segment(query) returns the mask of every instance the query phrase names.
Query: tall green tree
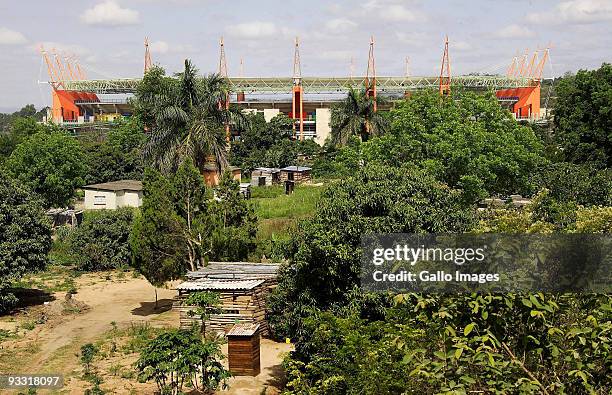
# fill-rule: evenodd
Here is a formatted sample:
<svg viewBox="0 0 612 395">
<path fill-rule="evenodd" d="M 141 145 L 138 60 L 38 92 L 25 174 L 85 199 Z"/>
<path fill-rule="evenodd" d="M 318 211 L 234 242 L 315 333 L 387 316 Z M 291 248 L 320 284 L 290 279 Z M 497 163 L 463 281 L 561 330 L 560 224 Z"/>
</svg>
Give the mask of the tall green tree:
<svg viewBox="0 0 612 395">
<path fill-rule="evenodd" d="M 367 141 L 370 137 L 382 135 L 385 131 L 387 127 L 384 117 L 378 112 L 374 110 L 375 99 L 368 97 L 364 91 L 351 88 L 348 93 L 346 98 L 340 103 L 332 108 L 331 121 L 331 143 L 338 146 L 346 144 L 351 136 L 357 136 L 363 141 Z"/>
<path fill-rule="evenodd" d="M 209 259 L 245 259 L 254 245 L 256 222 L 252 211 L 246 206 L 235 185 L 223 179 L 215 200 L 212 199 L 212 194 L 205 186 L 203 178 L 191 162 L 185 160 L 175 174 L 165 177 L 158 171 L 151 169 L 146 170 L 143 185 L 143 204 L 136 218 L 130 240 L 134 266 L 141 273 L 156 287 L 168 281 L 180 278 L 185 272 L 205 265 Z"/>
<path fill-rule="evenodd" d="M 83 185 L 86 171 L 85 158 L 80 146 L 75 138 L 63 131 L 53 130 L 41 130 L 18 145 L 6 162 L 6 167 L 10 175 L 29 187 L 42 197 L 45 207 L 64 207 L 70 204 L 76 188 Z"/>
<path fill-rule="evenodd" d="M 87 168 L 86 183 L 91 184 L 127 179 L 142 180 L 144 170 L 143 149 L 147 137 L 143 130 L 143 125 L 136 117 L 119 124 L 99 140 L 90 141 L 84 140 L 80 141 L 87 158 Z"/>
<path fill-rule="evenodd" d="M 502 109 L 493 95 L 480 95 L 465 93 L 457 96 L 455 100 L 441 100 L 436 92 L 420 92 L 401 102 L 388 114 L 391 123 L 389 133 L 364 143 L 355 141 L 339 151 L 336 156 L 338 171 L 349 174 L 363 163 L 376 162 L 396 167 L 409 163 L 413 163 L 435 175 L 443 182 L 452 187 L 464 189 L 471 200 L 476 201 L 489 194 L 507 195 L 516 193 L 529 194 L 536 190 L 530 175 L 547 162 L 543 155 L 543 146 L 540 140 L 528 126 L 519 125 L 507 110 Z"/>
<path fill-rule="evenodd" d="M 165 173 L 173 171 L 186 159 L 193 161 L 200 170 L 212 157 L 220 172 L 228 165 L 225 124 L 231 124 L 233 128 L 245 128 L 244 115 L 237 109 L 232 107 L 227 109 L 221 103 L 225 101 L 229 92 L 229 86 L 224 78 L 215 74 L 204 77 L 197 77 L 197 69 L 186 59 L 184 71 L 178 74 L 176 81 L 167 81 L 156 68 L 154 81 L 159 80 L 164 82 L 158 86 L 148 86 L 136 92 L 137 116 L 141 116 L 151 128 L 151 137 L 145 147 L 144 154 L 147 159 Z M 149 81 L 145 76 L 145 82 L 149 85 Z M 138 114 L 141 108 L 143 114 Z"/>
<path fill-rule="evenodd" d="M 21 183 L 0 172 L 0 311 L 5 311 L 11 308 L 18 300 L 7 289 L 13 281 L 17 280 L 26 273 L 44 269 L 48 261 L 47 255 L 51 247 L 51 226 L 45 215 L 40 199 Z"/>
<path fill-rule="evenodd" d="M 395 168 L 370 164 L 354 176 L 332 185 L 324 191 L 314 217 L 301 223 L 299 230 L 293 237 L 293 243 L 289 250 L 290 262 L 282 267 L 279 276 L 279 284 L 271 298 L 271 324 L 279 334 L 295 334 L 301 324 L 301 319 L 311 307 L 325 309 L 348 303 L 352 289 L 359 286 L 361 262 L 361 237 L 368 234 L 391 233 L 461 232 L 471 228 L 473 208 L 465 204 L 460 192 L 449 188 L 425 172 L 413 167 Z"/>
<path fill-rule="evenodd" d="M 581 70 L 574 76 L 566 76 L 559 81 L 555 89 L 557 97 L 554 107 L 554 131 L 555 139 L 561 147 L 567 161 L 577 163 L 590 162 L 600 167 L 612 167 L 612 64 L 604 63 L 599 69 L 589 71 Z"/>
</svg>

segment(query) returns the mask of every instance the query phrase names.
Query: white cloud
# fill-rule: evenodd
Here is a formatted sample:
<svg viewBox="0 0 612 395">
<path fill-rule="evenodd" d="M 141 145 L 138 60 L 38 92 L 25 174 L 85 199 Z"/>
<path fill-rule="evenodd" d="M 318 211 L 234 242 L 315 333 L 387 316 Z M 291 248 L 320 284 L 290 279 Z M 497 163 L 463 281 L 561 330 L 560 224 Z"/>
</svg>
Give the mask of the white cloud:
<svg viewBox="0 0 612 395">
<path fill-rule="evenodd" d="M 451 51 L 456 50 L 460 52 L 463 51 L 468 51 L 472 49 L 473 48 L 471 44 L 465 41 L 450 41 L 449 44 L 449 51 Z"/>
<path fill-rule="evenodd" d="M 170 47 L 168 43 L 164 41 L 157 41 L 150 44 L 149 45 L 150 51 L 154 53 L 160 53 L 162 54 L 167 53 Z"/>
<path fill-rule="evenodd" d="M 152 53 L 162 54 L 171 53 L 185 53 L 194 52 L 195 50 L 193 46 L 188 44 L 170 44 L 165 41 L 161 40 L 150 43 L 149 47 Z"/>
<path fill-rule="evenodd" d="M 532 23 L 559 24 L 586 24 L 612 20 L 612 3 L 608 0 L 572 0 L 559 3 L 554 9 L 545 12 L 537 13 L 532 13 L 527 16 L 527 20 Z"/>
<path fill-rule="evenodd" d="M 255 21 L 251 22 L 234 25 L 227 28 L 228 34 L 235 37 L 249 39 L 255 39 L 271 37 L 275 35 L 279 30 L 274 23 L 268 22 Z"/>
<path fill-rule="evenodd" d="M 424 33 L 418 32 L 395 32 L 395 35 L 398 40 L 403 43 L 413 47 L 423 47 L 428 46 L 431 42 L 431 36 Z"/>
<path fill-rule="evenodd" d="M 122 8 L 118 3 L 113 0 L 109 0 L 105 2 L 99 3 L 92 8 L 85 11 L 81 16 L 81 21 L 86 24 L 90 25 L 107 26 L 116 26 L 137 24 L 139 21 L 139 15 L 138 11 L 126 8 Z"/>
<path fill-rule="evenodd" d="M 416 9 L 409 9 L 401 2 L 390 0 L 372 0 L 363 5 L 362 14 L 364 16 L 374 16 L 386 21 L 397 22 L 409 22 L 422 21 L 426 20 L 426 16 L 420 11 Z"/>
<path fill-rule="evenodd" d="M 0 45 L 17 45 L 26 43 L 28 41 L 22 33 L 2 27 L 0 27 Z"/>
<path fill-rule="evenodd" d="M 326 50 L 328 51 L 323 51 L 317 54 L 319 58 L 327 60 L 346 61 L 348 66 L 353 52 L 346 50 Z"/>
<path fill-rule="evenodd" d="M 357 27 L 357 23 L 345 18 L 335 18 L 327 21 L 325 25 L 328 30 L 333 33 L 341 33 L 351 31 Z"/>
<path fill-rule="evenodd" d="M 529 38 L 535 35 L 533 31 L 528 28 L 524 26 L 520 26 L 516 24 L 512 24 L 505 27 L 497 31 L 494 35 L 501 38 Z"/>
</svg>

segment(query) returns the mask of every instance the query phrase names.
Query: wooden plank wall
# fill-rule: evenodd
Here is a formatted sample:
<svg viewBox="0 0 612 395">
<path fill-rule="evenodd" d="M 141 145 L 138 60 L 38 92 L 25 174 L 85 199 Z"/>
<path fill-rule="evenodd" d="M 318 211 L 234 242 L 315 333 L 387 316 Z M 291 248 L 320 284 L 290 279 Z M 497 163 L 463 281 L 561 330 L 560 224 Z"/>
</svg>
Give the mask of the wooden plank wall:
<svg viewBox="0 0 612 395">
<path fill-rule="evenodd" d="M 227 332 L 235 323 L 256 323 L 260 325 L 259 331 L 263 335 L 269 335 L 269 329 L 266 319 L 266 300 L 271 288 L 271 283 L 276 283 L 276 280 L 272 281 L 267 281 L 252 290 L 220 291 L 221 304 L 219 307 L 224 311 L 222 314 L 214 315 L 206 322 L 206 330 L 221 332 Z M 186 298 L 188 293 L 181 290 L 174 304 L 174 308 L 179 311 L 180 329 L 190 329 L 195 321 L 196 325 L 200 325 L 199 318 L 189 316 L 187 311 L 195 309 L 193 307 L 183 306 L 182 301 Z"/>
</svg>

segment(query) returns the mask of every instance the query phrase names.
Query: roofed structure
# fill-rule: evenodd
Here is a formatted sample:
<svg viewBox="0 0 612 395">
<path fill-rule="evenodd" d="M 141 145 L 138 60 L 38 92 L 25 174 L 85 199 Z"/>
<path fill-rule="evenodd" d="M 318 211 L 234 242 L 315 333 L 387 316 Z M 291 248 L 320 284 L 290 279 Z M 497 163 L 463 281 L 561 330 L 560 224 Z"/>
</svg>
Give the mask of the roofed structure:
<svg viewBox="0 0 612 395">
<path fill-rule="evenodd" d="M 141 181 L 133 180 L 120 180 L 116 181 L 87 185 L 82 188 L 85 189 L 98 190 L 115 191 L 125 190 L 136 191 L 141 191 L 143 188 Z"/>
</svg>

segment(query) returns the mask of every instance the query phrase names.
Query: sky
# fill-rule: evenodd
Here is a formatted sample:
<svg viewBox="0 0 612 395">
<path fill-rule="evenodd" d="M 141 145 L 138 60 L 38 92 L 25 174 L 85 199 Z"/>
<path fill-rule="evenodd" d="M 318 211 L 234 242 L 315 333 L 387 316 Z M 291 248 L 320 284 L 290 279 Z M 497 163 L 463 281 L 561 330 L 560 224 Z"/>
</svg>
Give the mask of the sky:
<svg viewBox="0 0 612 395">
<path fill-rule="evenodd" d="M 410 58 L 410 75 L 438 76 L 445 35 L 449 36 L 449 49 L 453 76 L 473 72 L 504 72 L 516 54 L 550 47 L 550 61 L 545 70 L 545 77 L 557 76 L 569 71 L 597 68 L 604 62 L 612 62 L 612 0 L 575 0 L 563 1 L 541 0 L 439 0 L 435 1 L 403 0 L 372 0 L 364 1 L 332 0 L 286 1 L 246 0 L 217 1 L 203 0 L 20 0 L 0 0 L 0 112 L 14 111 L 31 102 L 38 108 L 50 104 L 51 98 L 48 84 L 40 83 L 49 80 L 39 50 L 41 44 L 47 49 L 55 48 L 62 54 L 78 58 L 90 79 L 139 77 L 143 74 L 144 36 L 149 38 L 153 61 L 166 69 L 169 74 L 180 70 L 185 58 L 191 59 L 202 73 L 217 72 L 219 60 L 219 38 L 224 36 L 229 76 L 240 76 L 240 59 L 244 59 L 242 76 L 291 76 L 293 68 L 293 41 L 299 36 L 302 76 L 349 76 L 352 57 L 355 75 L 365 75 L 370 37 L 375 39 L 376 73 L 381 76 L 403 76 L 406 72 L 406 57 Z"/>
</svg>

